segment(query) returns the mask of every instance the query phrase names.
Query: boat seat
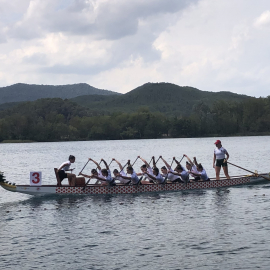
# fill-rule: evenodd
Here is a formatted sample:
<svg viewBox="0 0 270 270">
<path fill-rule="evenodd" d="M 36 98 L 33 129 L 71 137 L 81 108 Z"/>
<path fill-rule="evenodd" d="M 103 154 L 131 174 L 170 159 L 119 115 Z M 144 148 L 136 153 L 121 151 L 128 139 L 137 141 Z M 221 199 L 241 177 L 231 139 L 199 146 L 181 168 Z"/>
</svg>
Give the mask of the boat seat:
<svg viewBox="0 0 270 270">
<path fill-rule="evenodd" d="M 81 176 L 77 176 L 76 179 L 76 186 L 85 186 L 86 182 L 85 183 L 85 178 Z"/>
</svg>

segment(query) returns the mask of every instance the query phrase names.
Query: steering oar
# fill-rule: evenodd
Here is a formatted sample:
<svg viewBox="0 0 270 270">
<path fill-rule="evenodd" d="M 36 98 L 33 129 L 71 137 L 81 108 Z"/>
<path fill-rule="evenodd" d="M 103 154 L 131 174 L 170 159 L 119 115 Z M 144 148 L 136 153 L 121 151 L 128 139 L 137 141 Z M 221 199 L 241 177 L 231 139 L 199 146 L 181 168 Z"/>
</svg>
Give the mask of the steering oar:
<svg viewBox="0 0 270 270">
<path fill-rule="evenodd" d="M 227 163 L 234 166 L 244 170 L 253 174 L 257 177 L 259 176 L 269 181 L 270 181 L 270 178 L 266 177 L 262 175 L 251 171 L 246 169 L 234 164 L 227 161 Z"/>
</svg>

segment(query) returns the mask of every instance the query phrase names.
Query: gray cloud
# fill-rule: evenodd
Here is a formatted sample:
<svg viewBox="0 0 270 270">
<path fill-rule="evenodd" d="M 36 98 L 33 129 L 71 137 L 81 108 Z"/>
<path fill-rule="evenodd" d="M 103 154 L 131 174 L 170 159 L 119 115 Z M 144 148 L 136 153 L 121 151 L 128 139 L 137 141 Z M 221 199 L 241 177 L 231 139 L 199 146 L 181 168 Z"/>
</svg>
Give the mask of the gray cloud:
<svg viewBox="0 0 270 270">
<path fill-rule="evenodd" d="M 57 83 L 87 82 L 101 88 L 119 89 L 124 92 L 148 81 L 166 81 L 182 85 L 188 85 L 211 91 L 231 91 L 251 95 L 268 95 L 270 80 L 269 75 L 270 17 L 269 0 L 258 0 L 254 6 L 252 0 L 224 1 L 206 0 L 52 0 L 0 0 L 0 34 L 1 84 L 5 85 L 21 81 L 31 83 Z"/>
<path fill-rule="evenodd" d="M 160 52 L 155 49 L 152 45 L 158 34 L 166 28 L 169 23 L 172 23 L 172 15 L 183 9 L 192 3 L 196 3 L 197 0 L 192 1 L 182 0 L 169 0 L 165 2 L 162 0 L 137 1 L 111 0 L 107 2 L 103 2 L 97 7 L 95 12 L 92 2 L 81 0 L 73 1 L 49 1 L 38 5 L 31 7 L 31 15 L 21 22 L 17 23 L 11 31 L 13 37 L 25 39 L 30 39 L 42 37 L 44 33 L 61 32 L 67 33 L 70 35 L 91 35 L 90 42 L 96 38 L 100 39 L 113 40 L 108 56 L 109 60 L 104 63 L 89 64 L 89 58 L 81 59 L 79 64 L 76 59 L 67 64 L 54 64 L 50 66 L 45 66 L 39 69 L 39 72 L 51 73 L 78 74 L 97 74 L 101 72 L 115 67 L 129 59 L 143 58 L 145 63 L 155 61 L 160 59 Z M 46 65 L 47 60 L 44 54 L 35 54 L 23 58 L 23 63 L 35 63 L 39 65 Z M 139 25 L 143 23 L 143 27 Z"/>
<path fill-rule="evenodd" d="M 160 59 L 160 51 L 156 50 L 152 45 L 152 41 L 156 38 L 156 34 L 152 31 L 151 27 L 146 26 L 138 30 L 137 36 L 127 36 L 119 40 L 115 40 L 110 47 L 107 52 L 106 61 L 94 62 L 90 60 L 92 59 L 87 57 L 87 52 L 85 52 L 85 57 L 83 58 L 77 57 L 80 59 L 74 59 L 68 64 L 57 64 L 38 69 L 41 72 L 49 73 L 78 74 L 89 74 L 94 75 L 104 71 L 112 69 L 120 65 L 126 61 L 131 61 L 140 58 L 142 58 L 145 63 L 156 61 Z M 31 61 L 37 58 L 36 54 Z M 104 58 L 100 59 L 104 61 Z M 29 61 L 28 56 L 27 59 Z"/>
<path fill-rule="evenodd" d="M 60 74 L 72 74 L 91 75 L 95 75 L 105 69 L 104 67 L 96 65 L 94 66 L 89 66 L 85 64 L 73 62 L 72 64 L 66 65 L 57 64 L 52 66 L 48 66 L 40 68 L 38 70 L 39 73 Z"/>
<path fill-rule="evenodd" d="M 125 36 L 134 34 L 137 32 L 138 28 L 139 19 L 146 19 L 150 16 L 163 14 L 168 13 L 174 13 L 188 6 L 189 1 L 183 0 L 182 1 L 176 0 L 172 0 L 164 1 L 160 0 L 156 1 L 151 0 L 149 1 L 122 1 L 121 5 L 117 6 L 117 1 L 111 1 L 101 6 L 97 17 L 95 23 L 95 27 L 94 31 L 102 38 L 111 39 L 116 39 L 121 38 Z M 164 25 L 166 25 L 166 21 L 164 21 Z"/>
<path fill-rule="evenodd" d="M 47 55 L 43 53 L 36 53 L 34 54 L 30 55 L 32 56 L 27 56 L 23 57 L 22 62 L 27 64 L 44 65 L 48 63 Z"/>
<path fill-rule="evenodd" d="M 197 0 L 190 1 L 186 0 L 150 0 L 146 1 L 138 0 L 122 1 L 116 0 L 112 0 L 105 2 L 100 2 L 95 9 L 92 2 L 84 0 L 75 0 L 67 2 L 63 6 L 63 2 L 59 0 L 49 0 L 38 2 L 29 7 L 27 16 L 13 25 L 9 27 L 9 34 L 12 38 L 27 39 L 37 38 L 47 33 L 54 32 L 65 32 L 71 35 L 92 35 L 102 39 L 115 40 L 129 35 L 133 35 L 138 31 L 139 19 L 146 19 L 151 16 L 169 13 L 174 13 L 185 8 L 191 4 L 199 1 Z"/>
</svg>

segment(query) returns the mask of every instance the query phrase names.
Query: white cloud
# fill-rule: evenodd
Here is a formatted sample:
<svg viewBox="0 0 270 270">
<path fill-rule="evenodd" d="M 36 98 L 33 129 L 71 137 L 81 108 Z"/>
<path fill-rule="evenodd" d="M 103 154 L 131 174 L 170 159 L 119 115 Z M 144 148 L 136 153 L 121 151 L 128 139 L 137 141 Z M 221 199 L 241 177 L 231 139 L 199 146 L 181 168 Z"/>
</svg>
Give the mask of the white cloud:
<svg viewBox="0 0 270 270">
<path fill-rule="evenodd" d="M 254 25 L 258 27 L 265 26 L 269 26 L 270 24 L 270 11 L 268 10 L 266 11 L 264 11 L 255 21 Z"/>
<path fill-rule="evenodd" d="M 267 96 L 270 82 L 269 76 L 270 66 L 268 62 L 270 41 L 269 35 L 270 13 L 267 0 L 258 0 L 254 6 L 252 0 L 225 1 L 205 0 L 147 0 L 40 0 L 0 0 L 0 86 L 21 82 L 43 84 L 61 84 L 85 82 L 100 88 L 126 92 L 144 83 L 163 81 L 183 85 L 189 85 L 203 90 L 216 91 L 222 90 L 257 96 Z"/>
<path fill-rule="evenodd" d="M 197 0 L 190 1 L 186 0 L 167 0 L 166 2 L 162 0 L 150 0 L 146 1 L 140 0 L 99 0 L 101 1 L 81 0 L 66 1 L 58 0 L 31 0 L 27 9 L 24 13 L 22 18 L 9 27 L 9 34 L 12 38 L 31 39 L 38 38 L 43 35 L 54 32 L 64 32 L 70 35 L 93 35 L 95 38 L 115 40 L 126 36 L 133 35 L 137 32 L 140 19 L 146 19 L 151 16 L 158 16 L 162 14 L 174 13 L 185 8 L 190 3 L 199 1 Z"/>
</svg>

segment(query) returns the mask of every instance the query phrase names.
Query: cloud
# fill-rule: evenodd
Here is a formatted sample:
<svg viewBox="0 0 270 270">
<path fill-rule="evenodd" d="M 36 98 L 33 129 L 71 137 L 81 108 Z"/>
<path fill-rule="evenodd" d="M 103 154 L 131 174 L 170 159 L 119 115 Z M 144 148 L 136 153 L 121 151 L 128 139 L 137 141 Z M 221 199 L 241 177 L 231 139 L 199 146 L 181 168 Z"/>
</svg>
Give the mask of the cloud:
<svg viewBox="0 0 270 270">
<path fill-rule="evenodd" d="M 48 63 L 47 55 L 43 53 L 36 53 L 32 54 L 30 56 L 26 56 L 22 58 L 22 62 L 28 64 L 40 65 L 44 65 Z"/>
<path fill-rule="evenodd" d="M 190 3 L 196 3 L 197 0 L 190 1 L 186 0 L 168 0 L 165 2 L 162 0 L 151 0 L 147 1 L 139 0 L 99 0 L 101 1 L 81 0 L 66 1 L 58 0 L 31 0 L 28 7 L 21 20 L 18 21 L 9 27 L 9 37 L 28 40 L 41 37 L 49 33 L 63 32 L 69 35 L 91 35 L 98 39 L 116 40 L 136 33 L 139 27 L 140 20 L 144 20 L 152 16 L 159 16 L 159 14 L 165 14 L 176 13 L 190 5 Z"/>
<path fill-rule="evenodd" d="M 265 26 L 269 26 L 270 24 L 270 11 L 268 10 L 266 11 L 264 11 L 255 21 L 254 25 L 258 27 Z"/>
<path fill-rule="evenodd" d="M 38 72 L 50 73 L 77 74 L 97 74 L 108 69 L 114 68 L 129 59 L 131 61 L 134 59 L 142 57 L 145 62 L 152 62 L 160 58 L 160 52 L 153 46 L 153 42 L 161 32 L 171 23 L 179 17 L 179 13 L 188 5 L 188 1 L 180 1 L 170 0 L 165 3 L 162 1 L 131 1 L 127 3 L 126 1 L 84 1 L 80 0 L 76 1 L 37 1 L 30 1 L 22 20 L 16 23 L 10 31 L 10 35 L 15 39 L 25 39 L 24 44 L 36 38 L 35 46 L 32 50 L 33 55 L 29 55 L 31 50 L 27 52 L 22 61 L 29 64 L 41 64 L 42 60 L 45 66 L 38 68 Z M 176 15 L 172 19 L 172 14 Z M 92 31 L 92 35 L 88 34 Z"/>
<path fill-rule="evenodd" d="M 45 84 L 60 84 L 85 82 L 100 88 L 126 92 L 146 82 L 169 82 L 181 85 L 187 85 L 210 91 L 229 91 L 257 96 L 267 96 L 270 82 L 269 74 L 270 68 L 268 61 L 270 55 L 269 20 L 270 14 L 267 0 L 258 0 L 254 6 L 252 0 L 225 1 L 205 0 L 147 0 L 45 0 L 1 0 L 0 15 L 0 85 L 6 85 L 18 82 Z"/>
<path fill-rule="evenodd" d="M 255 16 L 264 5 L 259 5 L 255 8 L 241 14 L 243 6 L 248 5 L 247 1 L 239 1 L 235 2 L 229 1 L 219 3 L 210 0 L 200 1 L 198 5 L 186 10 L 181 18 L 173 25 L 160 34 L 153 45 L 160 51 L 162 58 L 162 65 L 158 66 L 159 71 L 167 81 L 182 85 L 188 85 L 196 87 L 200 89 L 214 91 L 229 91 L 251 95 L 258 95 L 259 91 L 266 96 L 266 86 L 269 82 L 268 78 L 264 75 L 269 66 L 267 54 L 270 39 L 266 37 L 264 32 L 258 32 L 253 26 Z M 170 73 L 165 71 L 170 69 Z"/>
</svg>

